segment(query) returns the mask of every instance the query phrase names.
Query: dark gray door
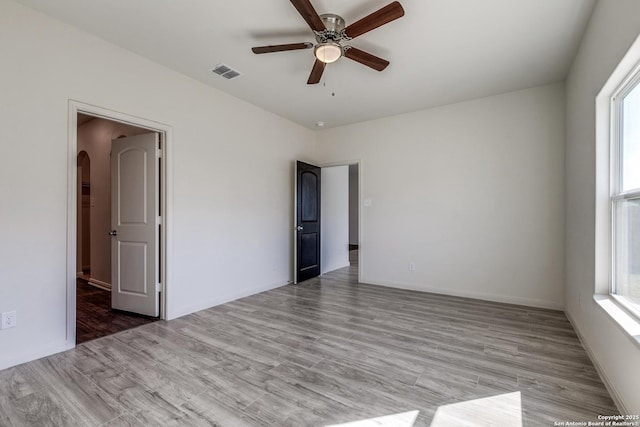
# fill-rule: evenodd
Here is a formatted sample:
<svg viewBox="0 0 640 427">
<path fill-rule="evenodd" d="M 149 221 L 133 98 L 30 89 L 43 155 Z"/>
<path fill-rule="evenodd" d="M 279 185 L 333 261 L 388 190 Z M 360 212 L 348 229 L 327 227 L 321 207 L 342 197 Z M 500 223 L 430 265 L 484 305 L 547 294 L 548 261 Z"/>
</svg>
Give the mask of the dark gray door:
<svg viewBox="0 0 640 427">
<path fill-rule="evenodd" d="M 320 212 L 321 168 L 298 161 L 296 176 L 296 223 L 297 261 L 296 274 L 297 282 L 303 281 L 316 276 L 320 275 Z"/>
</svg>

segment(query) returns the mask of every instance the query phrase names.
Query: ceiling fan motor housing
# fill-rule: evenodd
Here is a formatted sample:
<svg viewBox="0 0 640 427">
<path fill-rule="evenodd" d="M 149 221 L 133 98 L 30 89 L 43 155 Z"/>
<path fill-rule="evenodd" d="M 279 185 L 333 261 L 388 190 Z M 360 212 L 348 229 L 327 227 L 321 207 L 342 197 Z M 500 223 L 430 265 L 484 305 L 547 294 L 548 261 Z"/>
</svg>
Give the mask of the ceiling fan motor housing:
<svg viewBox="0 0 640 427">
<path fill-rule="evenodd" d="M 324 43 L 322 42 L 332 41 L 337 42 L 344 38 L 345 21 L 341 16 L 334 14 L 329 13 L 320 15 L 320 17 L 326 29 L 322 31 L 314 31 L 318 43 Z"/>
</svg>

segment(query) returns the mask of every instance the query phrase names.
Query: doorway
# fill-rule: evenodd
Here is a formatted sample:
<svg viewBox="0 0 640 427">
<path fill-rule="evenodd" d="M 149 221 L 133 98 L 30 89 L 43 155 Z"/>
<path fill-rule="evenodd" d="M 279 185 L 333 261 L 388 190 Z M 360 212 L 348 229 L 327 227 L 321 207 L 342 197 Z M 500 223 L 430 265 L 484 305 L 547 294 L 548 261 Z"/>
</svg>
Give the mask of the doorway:
<svg viewBox="0 0 640 427">
<path fill-rule="evenodd" d="M 360 161 L 355 161 L 332 163 L 320 167 L 297 161 L 295 165 L 294 220 L 294 235 L 293 284 L 322 274 L 350 267 L 352 276 L 360 277 L 359 251 L 360 247 Z M 306 274 L 309 266 L 315 266 L 314 274 Z M 312 219 L 318 222 L 318 226 L 308 227 Z"/>
<path fill-rule="evenodd" d="M 77 231 L 77 273 L 78 277 L 88 278 L 90 275 L 90 248 L 91 244 L 90 207 L 91 188 L 90 181 L 91 177 L 90 158 L 87 152 L 83 150 L 78 153 L 77 158 L 78 193 L 77 197 L 78 203 L 77 216 L 78 220 Z"/>
<path fill-rule="evenodd" d="M 67 309 L 67 339 L 69 346 L 155 321 L 166 317 L 166 255 L 167 215 L 166 156 L 167 138 L 170 127 L 80 103 L 70 102 L 70 126 L 69 151 L 74 154 L 76 167 L 69 171 L 69 181 L 73 180 L 76 184 L 69 203 L 70 223 L 68 238 L 69 243 Z M 146 227 L 147 232 L 140 236 L 140 226 Z"/>
<path fill-rule="evenodd" d="M 322 274 L 348 267 L 352 267 L 354 274 L 358 269 L 359 229 L 359 163 L 335 164 L 322 166 L 321 171 L 323 184 L 322 189 L 321 207 L 322 215 L 322 228 L 323 232 L 321 236 L 322 250 L 321 270 Z"/>
<path fill-rule="evenodd" d="M 349 220 L 349 260 L 351 266 L 357 268 L 359 264 L 359 245 L 360 241 L 359 236 L 359 170 L 359 163 L 349 164 L 349 176 L 348 180 L 349 204 L 348 212 Z"/>
</svg>

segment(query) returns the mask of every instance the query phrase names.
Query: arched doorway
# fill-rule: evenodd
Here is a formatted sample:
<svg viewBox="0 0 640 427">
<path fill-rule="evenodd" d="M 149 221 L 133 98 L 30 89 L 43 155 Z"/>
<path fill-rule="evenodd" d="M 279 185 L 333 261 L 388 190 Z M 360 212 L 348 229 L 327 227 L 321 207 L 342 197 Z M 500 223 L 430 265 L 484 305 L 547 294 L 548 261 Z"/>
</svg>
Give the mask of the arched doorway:
<svg viewBox="0 0 640 427">
<path fill-rule="evenodd" d="M 91 264 L 90 239 L 91 239 L 90 226 L 91 183 L 91 163 L 89 155 L 86 151 L 82 151 L 77 154 L 78 182 L 77 241 L 77 272 L 79 277 L 86 277 L 90 276 Z"/>
</svg>

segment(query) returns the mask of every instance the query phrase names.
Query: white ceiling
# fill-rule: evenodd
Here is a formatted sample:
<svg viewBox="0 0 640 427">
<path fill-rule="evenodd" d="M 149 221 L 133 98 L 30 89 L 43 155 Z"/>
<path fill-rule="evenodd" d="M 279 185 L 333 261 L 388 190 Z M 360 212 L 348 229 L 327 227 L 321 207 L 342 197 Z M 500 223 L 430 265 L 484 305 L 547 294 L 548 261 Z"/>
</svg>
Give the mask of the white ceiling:
<svg viewBox="0 0 640 427">
<path fill-rule="evenodd" d="M 319 120 L 332 127 L 564 80 L 596 0 L 400 0 L 405 10 L 405 16 L 348 43 L 392 62 L 386 70 L 378 72 L 346 58 L 327 66 L 321 83 L 313 86 L 306 84 L 314 59 L 312 49 L 256 55 L 249 49 L 254 46 L 315 41 L 310 29 L 288 0 L 134 0 L 89 1 L 85 0 L 17 0 L 25 4 L 205 83 L 312 129 Z M 345 18 L 347 25 L 391 2 L 387 0 L 311 0 L 318 13 L 336 13 Z M 227 81 L 209 71 L 222 61 L 242 72 L 243 77 Z"/>
</svg>

